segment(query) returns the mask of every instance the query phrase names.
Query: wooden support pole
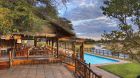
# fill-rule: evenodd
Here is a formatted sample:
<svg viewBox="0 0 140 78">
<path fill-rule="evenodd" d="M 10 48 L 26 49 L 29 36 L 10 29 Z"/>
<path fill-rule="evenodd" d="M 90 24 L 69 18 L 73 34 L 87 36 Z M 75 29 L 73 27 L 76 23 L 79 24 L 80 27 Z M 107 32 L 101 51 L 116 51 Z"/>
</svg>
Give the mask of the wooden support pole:
<svg viewBox="0 0 140 78">
<path fill-rule="evenodd" d="M 14 40 L 13 43 L 13 52 L 15 58 L 16 56 L 16 40 Z"/>
<path fill-rule="evenodd" d="M 64 48 L 64 42 L 62 42 L 62 48 Z"/>
<path fill-rule="evenodd" d="M 59 47 L 61 47 L 61 42 L 59 42 Z"/>
<path fill-rule="evenodd" d="M 61 48 L 63 48 L 63 42 L 61 42 L 60 46 L 61 44 Z"/>
<path fill-rule="evenodd" d="M 69 49 L 69 42 L 67 42 L 67 49 Z"/>
<path fill-rule="evenodd" d="M 56 41 L 56 47 L 57 59 L 59 55 L 59 42 L 57 38 Z"/>
<path fill-rule="evenodd" d="M 0 38 L 0 49 L 1 49 L 1 42 L 2 43 Z M 2 56 L 1 51 L 1 50 L 0 51 L 0 58 Z"/>
<path fill-rule="evenodd" d="M 29 49 L 27 52 L 27 60 L 29 57 Z"/>
<path fill-rule="evenodd" d="M 83 41 L 80 47 L 80 60 L 83 61 L 84 61 L 84 44 Z"/>
<path fill-rule="evenodd" d="M 65 52 L 66 54 L 67 45 L 66 41 L 65 43 L 64 41 L 64 46 Z"/>
<path fill-rule="evenodd" d="M 72 57 L 75 58 L 76 57 L 75 54 L 76 56 L 75 52 L 76 54 L 75 49 L 75 42 L 72 42 L 72 50 L 73 52 Z"/>
<path fill-rule="evenodd" d="M 54 40 L 52 40 L 51 51 L 52 49 L 52 53 L 54 56 L 54 50 L 53 52 L 54 48 Z"/>
<path fill-rule="evenodd" d="M 11 69 L 12 65 L 12 59 L 13 61 L 12 57 L 12 53 L 13 52 L 9 51 L 9 66 Z"/>
<path fill-rule="evenodd" d="M 50 46 L 50 40 L 48 40 L 48 46 Z"/>
<path fill-rule="evenodd" d="M 34 37 L 34 45 L 36 48 L 37 44 L 37 37 Z"/>
<path fill-rule="evenodd" d="M 46 37 L 46 44 L 48 47 L 48 39 Z"/>
</svg>

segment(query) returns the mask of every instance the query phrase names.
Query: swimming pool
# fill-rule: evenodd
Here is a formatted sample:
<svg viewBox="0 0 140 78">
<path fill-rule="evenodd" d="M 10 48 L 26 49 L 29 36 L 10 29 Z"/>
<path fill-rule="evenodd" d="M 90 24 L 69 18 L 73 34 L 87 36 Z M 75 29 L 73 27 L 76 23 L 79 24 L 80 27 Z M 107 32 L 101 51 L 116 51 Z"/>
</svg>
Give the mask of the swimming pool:
<svg viewBox="0 0 140 78">
<path fill-rule="evenodd" d="M 84 55 L 84 59 L 86 63 L 95 64 L 102 64 L 111 63 L 120 62 L 118 60 L 114 60 L 112 59 L 99 56 L 97 56 L 93 54 L 89 54 L 85 53 Z"/>
</svg>

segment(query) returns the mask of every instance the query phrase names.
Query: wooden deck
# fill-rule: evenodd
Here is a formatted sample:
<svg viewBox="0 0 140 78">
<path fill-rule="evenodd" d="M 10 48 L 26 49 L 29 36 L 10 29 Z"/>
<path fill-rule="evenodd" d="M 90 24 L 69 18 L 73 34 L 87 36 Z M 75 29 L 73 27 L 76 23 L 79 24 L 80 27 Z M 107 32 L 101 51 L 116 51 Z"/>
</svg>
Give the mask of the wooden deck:
<svg viewBox="0 0 140 78">
<path fill-rule="evenodd" d="M 66 68 L 61 64 L 42 64 L 38 65 L 27 65 L 17 66 L 10 69 L 0 70 L 0 78 L 75 78 L 71 72 L 66 69 L 68 68 Z"/>
</svg>

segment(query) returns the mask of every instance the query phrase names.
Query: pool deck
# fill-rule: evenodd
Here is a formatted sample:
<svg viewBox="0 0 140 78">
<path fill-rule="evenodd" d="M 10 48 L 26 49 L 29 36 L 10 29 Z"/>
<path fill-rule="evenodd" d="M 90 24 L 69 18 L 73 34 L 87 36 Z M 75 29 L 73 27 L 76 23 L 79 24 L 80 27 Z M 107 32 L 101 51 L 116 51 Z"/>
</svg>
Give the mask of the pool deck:
<svg viewBox="0 0 140 78">
<path fill-rule="evenodd" d="M 95 66 L 101 66 L 113 64 L 119 64 L 130 63 L 130 61 L 122 60 L 114 58 L 107 57 L 103 56 L 100 57 L 102 57 L 111 59 L 116 60 L 119 62 L 110 63 L 98 64 L 92 64 Z"/>
<path fill-rule="evenodd" d="M 120 78 L 120 77 L 113 74 L 104 70 L 99 68 L 98 66 L 101 66 L 113 64 L 118 64 L 131 63 L 128 61 L 122 60 L 114 58 L 112 58 L 104 56 L 96 55 L 97 56 L 98 56 L 111 59 L 119 61 L 119 62 L 110 63 L 100 64 L 91 64 L 91 69 L 97 74 L 102 76 L 102 78 Z"/>
<path fill-rule="evenodd" d="M 93 65 L 91 65 L 91 69 L 97 74 L 101 75 L 102 77 L 103 78 L 121 78 L 117 76 L 104 70 L 97 67 Z"/>
<path fill-rule="evenodd" d="M 67 69 L 64 65 L 60 64 L 41 64 L 39 65 L 27 65 L 17 66 L 10 69 L 8 69 L 0 70 L 0 78 L 75 78 L 72 73 L 68 70 Z"/>
</svg>

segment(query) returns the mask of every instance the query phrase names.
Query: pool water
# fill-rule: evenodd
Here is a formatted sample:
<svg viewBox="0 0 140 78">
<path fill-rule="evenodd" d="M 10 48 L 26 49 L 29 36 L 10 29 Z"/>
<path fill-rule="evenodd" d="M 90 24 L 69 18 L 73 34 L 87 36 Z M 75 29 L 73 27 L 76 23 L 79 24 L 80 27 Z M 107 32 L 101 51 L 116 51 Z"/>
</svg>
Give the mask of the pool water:
<svg viewBox="0 0 140 78">
<path fill-rule="evenodd" d="M 112 59 L 99 56 L 97 56 L 93 54 L 89 54 L 85 53 L 84 55 L 84 59 L 86 63 L 95 64 L 102 64 L 111 63 L 120 62 L 118 60 L 114 60 Z"/>
</svg>

